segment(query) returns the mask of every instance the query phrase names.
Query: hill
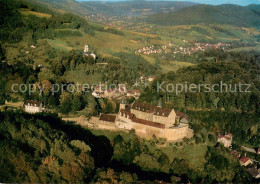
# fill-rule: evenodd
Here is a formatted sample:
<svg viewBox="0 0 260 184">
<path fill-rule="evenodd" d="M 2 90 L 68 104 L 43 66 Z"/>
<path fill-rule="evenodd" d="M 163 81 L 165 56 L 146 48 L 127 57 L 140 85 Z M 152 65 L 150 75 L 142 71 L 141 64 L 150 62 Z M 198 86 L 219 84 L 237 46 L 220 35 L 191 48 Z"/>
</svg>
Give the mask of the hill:
<svg viewBox="0 0 260 184">
<path fill-rule="evenodd" d="M 152 2 L 144 1 L 136 1 L 114 2 L 105 2 L 92 1 L 88 2 L 80 2 L 81 5 L 87 9 L 89 13 L 96 15 L 97 14 L 101 14 L 105 16 L 120 16 L 129 17 L 146 15 L 165 12 L 171 12 L 179 10 L 183 8 L 191 6 L 196 5 L 195 3 L 185 2 L 178 2 L 162 1 L 164 2 L 158 1 L 150 1 Z"/>
<path fill-rule="evenodd" d="M 31 1 L 28 2 L 30 2 L 41 6 L 46 7 L 50 9 L 57 10 L 55 11 L 59 10 L 60 12 L 64 12 L 64 11 L 79 15 L 83 16 L 88 14 L 88 11 L 83 7 L 82 7 L 80 3 L 73 0 L 35 0 Z"/>
<path fill-rule="evenodd" d="M 217 6 L 207 5 L 195 5 L 197 6 L 187 7 L 175 12 L 163 13 L 152 15 L 145 19 L 146 22 L 154 24 L 165 25 L 191 25 L 203 23 L 206 24 L 227 24 L 236 26 L 251 27 L 259 27 L 260 17 L 260 5 L 251 5 L 246 7 L 234 5 L 221 5 Z"/>
<path fill-rule="evenodd" d="M 82 2 L 78 2 L 74 0 L 35 0 L 34 3 L 36 2 L 39 5 L 47 7 L 52 8 L 63 10 L 82 16 L 103 14 L 101 15 L 106 16 L 119 16 L 128 17 L 146 15 L 165 12 L 171 12 L 179 10 L 183 8 L 191 6 L 196 5 L 196 3 L 186 2 L 178 2 L 162 1 L 164 2 L 158 1 L 134 1 L 112 2 L 92 1 Z"/>
</svg>

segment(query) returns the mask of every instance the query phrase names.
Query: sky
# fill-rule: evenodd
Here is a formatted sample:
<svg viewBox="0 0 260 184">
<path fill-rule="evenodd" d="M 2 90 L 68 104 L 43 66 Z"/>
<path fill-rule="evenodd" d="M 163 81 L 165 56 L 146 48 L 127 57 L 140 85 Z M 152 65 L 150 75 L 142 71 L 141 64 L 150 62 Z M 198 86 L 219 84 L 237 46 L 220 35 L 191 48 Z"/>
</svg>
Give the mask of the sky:
<svg viewBox="0 0 260 184">
<path fill-rule="evenodd" d="M 245 6 L 251 4 L 260 4 L 260 0 L 166 0 L 169 1 L 185 1 L 198 3 L 203 4 L 209 4 L 213 5 L 226 4 L 235 4 Z M 108 2 L 115 1 L 127 1 L 125 0 L 93 0 L 96 1 L 110 1 Z M 79 1 L 94 1 L 92 0 L 76 0 Z M 162 0 L 152 0 L 155 1 L 164 1 Z M 136 1 L 138 0 L 134 0 Z"/>
</svg>

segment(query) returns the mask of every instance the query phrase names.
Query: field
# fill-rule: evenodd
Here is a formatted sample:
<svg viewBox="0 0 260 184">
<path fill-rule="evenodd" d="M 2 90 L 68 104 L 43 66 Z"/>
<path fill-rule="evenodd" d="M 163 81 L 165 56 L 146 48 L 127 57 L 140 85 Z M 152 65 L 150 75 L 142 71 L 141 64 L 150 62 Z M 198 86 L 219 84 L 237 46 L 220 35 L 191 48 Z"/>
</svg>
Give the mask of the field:
<svg viewBox="0 0 260 184">
<path fill-rule="evenodd" d="M 230 51 L 240 52 L 243 51 L 255 51 L 260 52 L 260 45 L 255 46 L 257 47 L 244 47 L 232 49 Z"/>
<path fill-rule="evenodd" d="M 74 49 L 67 44 L 69 43 L 67 43 L 62 40 L 56 39 L 54 40 L 48 39 L 45 40 L 49 43 L 50 46 L 56 49 L 64 51 L 68 51 Z"/>
<path fill-rule="evenodd" d="M 81 84 L 96 84 L 100 82 L 101 80 L 101 75 L 97 72 L 94 74 L 90 76 L 88 76 L 86 75 L 84 70 L 73 70 L 66 72 L 64 76 L 63 75 L 64 79 L 71 79 L 69 80 L 76 83 L 77 82 Z"/>
<path fill-rule="evenodd" d="M 197 64 L 189 63 L 190 62 L 175 61 L 170 61 L 168 62 L 166 63 L 168 64 L 160 64 L 160 66 L 162 70 L 163 73 L 166 73 L 172 71 L 176 72 L 179 69 L 185 67 L 193 66 Z M 141 56 L 143 57 L 150 63 L 154 65 L 155 63 L 155 59 L 151 57 L 144 55 Z"/>
<path fill-rule="evenodd" d="M 34 15 L 41 18 L 49 18 L 53 15 L 44 13 L 32 11 L 28 9 L 22 9 L 21 8 L 20 13 L 27 16 L 30 15 Z"/>
</svg>

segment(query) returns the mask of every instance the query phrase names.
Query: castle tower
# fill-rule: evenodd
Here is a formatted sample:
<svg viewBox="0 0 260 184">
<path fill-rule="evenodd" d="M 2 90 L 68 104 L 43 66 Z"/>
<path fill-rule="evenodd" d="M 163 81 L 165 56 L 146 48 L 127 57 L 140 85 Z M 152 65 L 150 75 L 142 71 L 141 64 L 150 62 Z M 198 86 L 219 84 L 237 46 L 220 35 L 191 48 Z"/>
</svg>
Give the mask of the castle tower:
<svg viewBox="0 0 260 184">
<path fill-rule="evenodd" d="M 177 116 L 176 115 L 175 124 L 176 127 L 180 125 L 180 118 Z"/>
<path fill-rule="evenodd" d="M 125 109 L 126 104 L 125 99 L 126 98 L 122 98 L 120 105 L 120 109 Z"/>
<path fill-rule="evenodd" d="M 89 49 L 88 45 L 85 45 L 84 49 L 84 53 L 88 52 L 89 50 Z"/>
<path fill-rule="evenodd" d="M 162 103 L 161 99 L 160 99 L 157 106 L 158 108 L 162 108 Z"/>
</svg>

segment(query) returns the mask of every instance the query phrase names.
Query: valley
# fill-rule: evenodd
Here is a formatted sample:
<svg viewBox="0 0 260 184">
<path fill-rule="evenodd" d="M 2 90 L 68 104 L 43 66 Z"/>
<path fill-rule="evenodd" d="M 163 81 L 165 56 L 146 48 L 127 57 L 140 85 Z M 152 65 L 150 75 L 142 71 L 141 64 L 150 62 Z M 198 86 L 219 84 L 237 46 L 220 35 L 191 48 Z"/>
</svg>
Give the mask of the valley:
<svg viewBox="0 0 260 184">
<path fill-rule="evenodd" d="M 259 171 L 260 121 L 260 53 L 259 4 L 244 6 L 223 4 L 215 6 L 188 2 L 156 1 L 130 1 L 110 2 L 62 0 L 18 0 L 10 1 L 0 0 L 0 145 L 0 182 L 57 183 L 257 183 Z M 243 146 L 255 151 L 248 152 Z"/>
</svg>

